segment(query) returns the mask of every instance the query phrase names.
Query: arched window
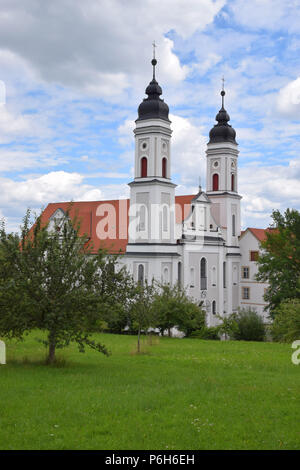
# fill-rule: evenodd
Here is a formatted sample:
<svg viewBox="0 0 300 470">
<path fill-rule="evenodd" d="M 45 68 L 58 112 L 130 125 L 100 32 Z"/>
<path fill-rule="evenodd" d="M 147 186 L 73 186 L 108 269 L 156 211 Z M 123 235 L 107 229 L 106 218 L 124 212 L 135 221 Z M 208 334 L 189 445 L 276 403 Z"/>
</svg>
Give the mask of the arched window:
<svg viewBox="0 0 300 470">
<path fill-rule="evenodd" d="M 144 156 L 141 160 L 141 177 L 147 177 L 147 158 L 145 157 Z"/>
<path fill-rule="evenodd" d="M 226 288 L 226 262 L 223 262 L 223 287 Z"/>
<path fill-rule="evenodd" d="M 215 299 L 212 303 L 212 314 L 215 315 L 216 315 L 216 303 Z"/>
<path fill-rule="evenodd" d="M 235 175 L 233 174 L 231 174 L 231 191 L 235 191 Z"/>
<path fill-rule="evenodd" d="M 140 264 L 138 267 L 138 283 L 143 284 L 144 284 L 144 265 Z"/>
<path fill-rule="evenodd" d="M 219 176 L 216 172 L 214 175 L 213 173 L 213 191 L 218 191 L 219 189 Z"/>
<path fill-rule="evenodd" d="M 202 290 L 206 290 L 207 288 L 207 263 L 205 258 L 202 258 L 200 264 L 200 289 Z"/>
<path fill-rule="evenodd" d="M 232 236 L 236 236 L 236 218 L 234 213 L 232 216 Z"/>
<path fill-rule="evenodd" d="M 162 176 L 163 178 L 167 178 L 167 158 L 164 157 L 162 160 Z"/>
<path fill-rule="evenodd" d="M 178 262 L 178 285 L 181 286 L 182 282 L 182 263 L 180 262 Z"/>
</svg>

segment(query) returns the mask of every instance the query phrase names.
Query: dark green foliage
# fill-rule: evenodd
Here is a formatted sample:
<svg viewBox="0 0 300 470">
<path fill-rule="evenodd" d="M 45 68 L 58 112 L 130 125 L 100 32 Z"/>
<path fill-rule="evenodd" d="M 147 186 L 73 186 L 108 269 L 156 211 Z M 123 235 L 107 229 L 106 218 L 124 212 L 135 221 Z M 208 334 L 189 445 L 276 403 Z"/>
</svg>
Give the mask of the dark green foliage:
<svg viewBox="0 0 300 470">
<path fill-rule="evenodd" d="M 205 326 L 199 330 L 195 330 L 195 331 L 191 333 L 190 337 L 193 338 L 208 340 L 220 340 L 219 332 L 219 328 L 217 327 L 207 327 Z"/>
<path fill-rule="evenodd" d="M 172 286 L 169 284 L 162 284 L 158 286 L 158 290 L 154 296 L 152 307 L 155 320 L 155 325 L 160 331 L 162 336 L 167 329 L 169 337 L 171 333 L 171 328 L 176 327 L 187 336 L 188 336 L 195 330 L 202 328 L 205 324 L 205 314 L 200 307 L 195 304 L 186 294 L 184 290 L 178 285 Z"/>
<path fill-rule="evenodd" d="M 292 299 L 281 303 L 277 308 L 275 312 L 275 318 L 273 323 L 271 326 L 271 333 L 272 337 L 275 341 L 282 342 L 292 342 L 296 340 L 300 339 L 300 299 Z"/>
<path fill-rule="evenodd" d="M 220 333 L 224 333 L 228 338 L 237 340 L 254 341 L 264 341 L 266 332 L 264 323 L 262 317 L 249 307 L 244 309 L 240 309 L 237 313 L 232 314 L 226 318 L 218 317 L 223 321 L 219 328 Z"/>
<path fill-rule="evenodd" d="M 72 341 L 77 342 L 80 351 L 83 352 L 85 344 L 105 354 L 109 354 L 104 345 L 94 342 L 90 337 L 91 326 L 101 318 L 101 313 L 114 306 L 119 299 L 118 287 L 124 284 L 125 274 L 122 272 L 115 274 L 112 268 L 116 260 L 107 257 L 104 250 L 94 254 L 86 236 L 80 235 L 80 222 L 75 216 L 72 220 L 68 211 L 63 218 L 56 221 L 51 229 L 41 221 L 41 217 L 35 218 L 32 230 L 29 210 L 24 219 L 20 240 L 17 236 L 6 234 L 2 226 L 0 242 L 0 251 L 3 263 L 0 272 L 0 332 L 1 336 L 22 338 L 23 334 L 35 328 L 47 331 L 47 340 L 43 342 L 49 347 L 48 363 L 55 361 L 55 350 L 66 346 Z"/>
<path fill-rule="evenodd" d="M 268 233 L 266 240 L 261 243 L 263 251 L 258 260 L 259 271 L 256 279 L 263 282 L 268 282 L 269 287 L 265 295 L 265 299 L 268 303 L 271 317 L 274 318 L 278 307 L 282 301 L 293 298 L 300 298 L 300 291 L 296 289 L 300 276 L 300 215 L 299 211 L 287 209 L 283 216 L 279 211 L 273 211 L 272 217 L 274 222 L 274 229 Z"/>
</svg>

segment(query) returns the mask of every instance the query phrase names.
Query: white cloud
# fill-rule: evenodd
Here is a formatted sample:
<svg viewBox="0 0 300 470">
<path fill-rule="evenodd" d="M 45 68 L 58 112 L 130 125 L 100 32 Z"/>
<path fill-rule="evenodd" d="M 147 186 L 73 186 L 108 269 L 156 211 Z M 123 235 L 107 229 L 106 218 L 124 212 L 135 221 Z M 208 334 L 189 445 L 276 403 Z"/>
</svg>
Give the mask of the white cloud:
<svg viewBox="0 0 300 470">
<path fill-rule="evenodd" d="M 172 123 L 173 134 L 172 139 L 172 172 L 179 176 L 181 184 L 185 185 L 189 184 L 196 187 L 199 183 L 199 177 L 201 177 L 202 186 L 204 185 L 206 169 L 206 158 L 205 154 L 207 138 L 203 133 L 203 128 L 195 125 L 189 119 L 171 114 L 170 119 Z"/>
<path fill-rule="evenodd" d="M 253 0 L 250 2 L 246 2 L 243 0 L 237 0 L 230 3 L 230 7 L 234 14 L 237 21 L 244 26 L 253 29 L 282 30 L 286 29 L 287 30 L 298 33 L 300 25 L 299 9 L 300 5 L 300 0 Z"/>
<path fill-rule="evenodd" d="M 163 76 L 167 76 L 170 82 L 184 79 L 188 68 L 181 66 L 173 50 L 173 42 L 164 36 L 172 29 L 185 38 L 191 35 L 197 30 L 203 30 L 214 18 L 225 4 L 225 0 L 166 0 L 162 2 L 158 0 L 133 0 L 126 2 L 119 0 L 87 0 L 83 2 L 79 0 L 54 0 L 44 3 L 42 8 L 37 8 L 36 0 L 28 0 L 25 4 L 12 0 L 3 0 L 1 4 L 0 27 L 0 48 L 7 51 L 10 59 L 21 60 L 33 71 L 46 82 L 54 82 L 69 86 L 75 86 L 87 92 L 106 97 L 121 94 L 128 85 L 132 84 L 132 75 L 139 76 L 143 75 L 142 61 L 151 57 L 151 43 L 155 39 L 159 46 L 158 55 Z"/>
<path fill-rule="evenodd" d="M 300 76 L 297 79 L 290 82 L 284 87 L 280 90 L 278 95 L 277 102 L 278 110 L 283 114 L 295 119 L 299 120 L 300 110 Z"/>
<path fill-rule="evenodd" d="M 243 196 L 242 203 L 242 215 L 244 226 L 247 219 L 247 226 L 258 226 L 262 228 L 266 227 L 270 221 L 270 216 L 273 209 L 278 209 L 282 212 L 288 208 L 298 209 L 300 205 L 300 187 L 299 183 L 300 173 L 300 162 L 297 160 L 292 160 L 288 166 L 279 165 L 266 167 L 257 165 L 248 165 L 239 169 L 239 193 Z"/>
<path fill-rule="evenodd" d="M 2 191 L 1 203 L 2 207 L 12 205 L 19 203 L 23 205 L 35 206 L 40 206 L 52 202 L 59 201 L 82 200 L 87 200 L 91 197 L 94 201 L 102 198 L 102 191 L 89 185 L 83 183 L 83 176 L 77 173 L 68 173 L 64 171 L 56 171 L 41 176 L 30 178 L 24 181 L 14 181 L 8 178 L 1 178 L 0 180 Z"/>
</svg>

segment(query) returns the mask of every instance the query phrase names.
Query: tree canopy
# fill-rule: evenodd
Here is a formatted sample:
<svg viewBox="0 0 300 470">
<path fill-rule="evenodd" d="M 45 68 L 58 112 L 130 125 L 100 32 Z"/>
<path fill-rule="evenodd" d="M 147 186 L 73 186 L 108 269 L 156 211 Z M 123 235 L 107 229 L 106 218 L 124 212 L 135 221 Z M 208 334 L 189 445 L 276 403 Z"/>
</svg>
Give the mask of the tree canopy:
<svg viewBox="0 0 300 470">
<path fill-rule="evenodd" d="M 32 227 L 30 211 L 28 211 L 24 219 L 20 236 L 7 234 L 3 225 L 0 234 L 0 255 L 1 259 L 0 278 L 0 332 L 2 336 L 22 338 L 23 334 L 35 328 L 48 332 L 45 343 L 48 347 L 48 359 L 50 363 L 54 361 L 56 349 L 64 347 L 72 341 L 77 342 L 80 351 L 84 351 L 84 346 L 88 345 L 106 355 L 110 354 L 105 346 L 92 340 L 90 334 L 89 327 L 100 313 L 119 301 L 120 292 L 125 284 L 127 276 L 124 270 L 115 271 L 116 257 L 107 257 L 107 253 L 102 249 L 95 253 L 86 235 L 80 233 L 80 221 L 76 216 L 71 219 L 69 211 L 52 225 L 43 223 L 41 217 L 35 217 Z"/>
<path fill-rule="evenodd" d="M 299 298 L 299 291 L 297 288 L 298 281 L 300 277 L 300 213 L 296 210 L 287 209 L 283 215 L 278 211 L 273 211 L 272 215 L 273 221 L 273 230 L 266 232 L 266 238 L 261 244 L 262 252 L 258 260 L 258 270 L 257 281 L 267 282 L 269 286 L 265 295 L 265 299 L 268 303 L 269 310 L 272 317 L 276 314 L 276 309 L 283 300 L 295 298 Z"/>
</svg>

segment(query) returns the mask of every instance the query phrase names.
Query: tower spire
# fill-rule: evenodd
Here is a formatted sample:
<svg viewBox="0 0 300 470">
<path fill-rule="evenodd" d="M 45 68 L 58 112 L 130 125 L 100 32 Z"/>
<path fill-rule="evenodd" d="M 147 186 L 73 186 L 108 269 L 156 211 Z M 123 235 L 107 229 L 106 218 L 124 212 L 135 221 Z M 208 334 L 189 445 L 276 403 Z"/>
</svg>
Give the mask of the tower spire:
<svg viewBox="0 0 300 470">
<path fill-rule="evenodd" d="M 155 80 L 155 67 L 157 63 L 157 61 L 155 55 L 155 49 L 157 46 L 155 43 L 155 39 L 152 44 L 153 48 L 153 58 L 151 62 L 153 66 L 153 80 Z"/>
<path fill-rule="evenodd" d="M 224 99 L 225 93 L 224 86 L 225 80 L 223 75 L 222 80 L 222 89 L 221 93 L 222 99 L 222 108 L 224 108 Z"/>
</svg>

